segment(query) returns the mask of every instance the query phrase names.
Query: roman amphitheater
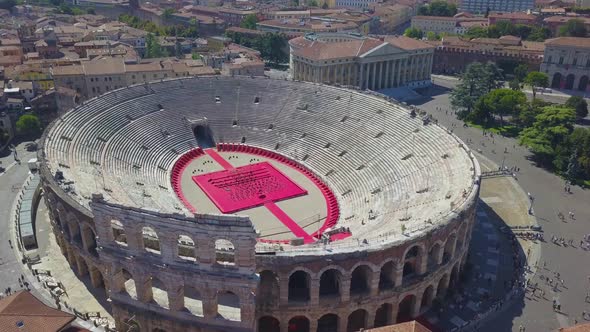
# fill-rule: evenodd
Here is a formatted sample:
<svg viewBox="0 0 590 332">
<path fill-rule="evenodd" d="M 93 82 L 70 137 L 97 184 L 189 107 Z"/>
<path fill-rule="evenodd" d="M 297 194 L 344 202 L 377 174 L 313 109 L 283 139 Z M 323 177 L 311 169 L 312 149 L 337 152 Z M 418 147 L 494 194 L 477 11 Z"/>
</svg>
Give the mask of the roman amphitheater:
<svg viewBox="0 0 590 332">
<path fill-rule="evenodd" d="M 435 120 L 383 96 L 339 87 L 293 81 L 243 77 L 204 77 L 167 80 L 115 90 L 88 101 L 54 121 L 44 134 L 40 153 L 42 185 L 56 240 L 72 268 L 80 275 L 89 275 L 94 287 L 104 287 L 119 331 L 230 331 L 295 332 L 304 331 L 353 331 L 392 324 L 418 317 L 457 283 L 466 261 L 479 190 L 480 168 L 471 151 L 451 132 L 437 125 Z"/>
</svg>

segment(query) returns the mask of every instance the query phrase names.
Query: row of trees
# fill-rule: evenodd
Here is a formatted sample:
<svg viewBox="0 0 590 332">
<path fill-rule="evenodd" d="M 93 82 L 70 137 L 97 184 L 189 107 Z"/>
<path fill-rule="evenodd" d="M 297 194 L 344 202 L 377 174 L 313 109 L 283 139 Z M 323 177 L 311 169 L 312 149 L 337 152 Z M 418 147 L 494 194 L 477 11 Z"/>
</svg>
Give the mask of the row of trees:
<svg viewBox="0 0 590 332">
<path fill-rule="evenodd" d="M 440 16 L 451 17 L 457 14 L 457 5 L 443 1 L 435 0 L 428 4 L 425 4 L 419 7 L 417 15 L 428 16 Z"/>
<path fill-rule="evenodd" d="M 590 179 L 590 128 L 573 128 L 576 121 L 588 115 L 588 105 L 582 97 L 573 96 L 564 104 L 552 104 L 536 98 L 535 92 L 530 102 L 519 87 L 515 89 L 504 88 L 502 71 L 494 63 L 473 63 L 467 67 L 460 82 L 451 94 L 451 105 L 459 111 L 457 116 L 465 121 L 481 125 L 485 128 L 495 128 L 500 130 L 510 127 L 519 137 L 520 144 L 527 146 L 533 153 L 540 164 L 557 172 L 573 182 Z M 548 86 L 548 77 L 543 73 L 532 71 L 523 76 L 521 71 L 518 75 L 523 79 L 523 83 L 533 88 Z"/>
<path fill-rule="evenodd" d="M 440 34 L 430 31 L 424 33 L 421 29 L 413 27 L 409 27 L 411 28 L 407 28 L 404 32 L 404 36 L 416 39 L 421 39 L 425 38 L 432 41 L 437 40 L 441 40 L 442 37 L 447 35 L 449 34 Z"/>
<path fill-rule="evenodd" d="M 149 20 L 142 20 L 136 16 L 123 14 L 119 16 L 119 21 L 125 23 L 134 28 L 144 30 L 157 36 L 174 36 L 188 38 L 196 38 L 199 36 L 198 31 L 198 23 L 194 18 L 190 21 L 188 26 L 181 25 L 165 26 L 160 26 Z"/>
<path fill-rule="evenodd" d="M 273 33 L 266 33 L 262 35 L 258 35 L 255 37 L 250 37 L 244 34 L 230 31 L 226 31 L 226 36 L 232 39 L 233 42 L 238 44 L 258 50 L 261 54 L 262 58 L 274 64 L 278 64 L 287 62 L 289 57 L 286 51 L 287 41 L 288 40 L 285 34 Z"/>
<path fill-rule="evenodd" d="M 473 38 L 498 38 L 502 36 L 509 35 L 518 36 L 524 40 L 533 41 L 538 41 L 540 42 L 545 40 L 551 36 L 551 32 L 548 28 L 540 26 L 533 26 L 522 24 L 514 24 L 508 21 L 500 21 L 487 27 L 470 27 L 464 36 L 470 39 Z"/>
</svg>

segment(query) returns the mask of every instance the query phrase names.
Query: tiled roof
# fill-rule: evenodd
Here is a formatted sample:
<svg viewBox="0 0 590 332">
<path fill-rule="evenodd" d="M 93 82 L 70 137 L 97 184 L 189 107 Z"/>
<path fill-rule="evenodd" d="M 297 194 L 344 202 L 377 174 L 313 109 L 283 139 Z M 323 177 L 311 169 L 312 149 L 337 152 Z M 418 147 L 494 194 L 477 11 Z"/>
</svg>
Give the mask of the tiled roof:
<svg viewBox="0 0 590 332">
<path fill-rule="evenodd" d="M 488 16 L 488 18 L 500 19 L 516 19 L 535 20 L 536 16 L 522 12 L 509 12 L 511 13 L 505 12 L 490 12 Z"/>
<path fill-rule="evenodd" d="M 76 318 L 72 315 L 52 308 L 44 304 L 27 291 L 21 291 L 0 300 L 0 331 L 5 332 L 34 332 L 41 331 L 48 332 L 61 331 L 64 327 Z"/>
<path fill-rule="evenodd" d="M 397 36 L 393 37 L 389 37 L 385 39 L 385 41 L 395 46 L 408 51 L 413 50 L 433 48 L 430 44 L 424 42 L 419 40 L 403 36 Z"/>
<path fill-rule="evenodd" d="M 565 46 L 585 48 L 590 48 L 590 38 L 574 37 L 556 37 L 558 38 L 549 39 L 545 41 L 545 45 L 554 46 Z"/>
</svg>

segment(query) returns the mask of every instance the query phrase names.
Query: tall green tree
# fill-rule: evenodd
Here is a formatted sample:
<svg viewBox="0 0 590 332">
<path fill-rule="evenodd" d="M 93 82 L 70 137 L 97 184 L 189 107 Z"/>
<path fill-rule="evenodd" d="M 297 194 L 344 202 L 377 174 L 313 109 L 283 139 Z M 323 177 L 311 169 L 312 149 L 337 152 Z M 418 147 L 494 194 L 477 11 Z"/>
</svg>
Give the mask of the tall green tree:
<svg viewBox="0 0 590 332">
<path fill-rule="evenodd" d="M 30 114 L 25 114 L 18 119 L 16 123 L 16 127 L 17 133 L 21 135 L 25 135 L 30 136 L 28 135 L 36 136 L 41 133 L 41 124 L 39 119 L 36 115 Z"/>
<path fill-rule="evenodd" d="M 529 72 L 525 78 L 524 83 L 530 86 L 532 90 L 533 94 L 533 99 L 536 98 L 536 88 L 540 87 L 545 88 L 548 86 L 549 82 L 548 76 L 544 73 L 536 71 L 531 71 L 533 72 Z"/>
<path fill-rule="evenodd" d="M 411 38 L 418 39 L 422 39 L 424 35 L 423 31 L 419 29 L 414 27 L 409 27 L 411 28 L 407 28 L 404 32 L 404 36 Z"/>
<path fill-rule="evenodd" d="M 564 25 L 559 28 L 558 32 L 559 36 L 582 37 L 586 37 L 587 31 L 584 21 L 577 19 L 571 19 Z"/>
<path fill-rule="evenodd" d="M 500 89 L 496 89 L 481 97 L 476 106 L 476 108 L 484 108 L 486 113 L 495 116 L 499 116 L 502 126 L 504 116 L 512 115 L 517 116 L 523 108 L 527 107 L 527 101 L 526 96 L 523 92 L 502 88 Z"/>
<path fill-rule="evenodd" d="M 570 97 L 569 97 L 565 104 L 565 106 L 573 109 L 576 111 L 576 116 L 578 119 L 582 119 L 588 115 L 588 105 L 585 99 L 579 96 L 572 96 Z"/>
<path fill-rule="evenodd" d="M 457 12 L 457 8 L 455 4 L 449 3 L 445 1 L 435 0 L 427 4 L 423 5 L 418 8 L 418 15 L 427 16 L 444 16 L 449 17 L 454 16 Z"/>
<path fill-rule="evenodd" d="M 258 23 L 258 18 L 256 14 L 248 14 L 250 15 L 246 15 L 240 24 L 240 27 L 244 28 L 249 29 L 255 30 L 257 28 L 256 24 Z"/>
<path fill-rule="evenodd" d="M 520 135 L 520 143 L 528 147 L 543 164 L 547 165 L 551 165 L 556 154 L 556 150 L 572 131 L 575 120 L 575 111 L 571 108 L 555 106 L 547 106 L 542 109 L 540 114 L 536 115 L 533 125 L 524 129 Z"/>
<path fill-rule="evenodd" d="M 168 52 L 164 49 L 162 48 L 154 34 L 149 33 L 146 37 L 146 49 L 145 58 L 153 58 L 166 57 L 168 56 Z"/>
<path fill-rule="evenodd" d="M 529 70 L 529 68 L 526 64 L 520 63 L 514 70 L 514 75 L 516 79 L 520 82 L 523 82 L 528 74 Z"/>
<path fill-rule="evenodd" d="M 450 97 L 451 105 L 456 108 L 463 109 L 462 117 L 469 115 L 478 99 L 492 90 L 501 86 L 502 73 L 498 67 L 492 63 L 483 63 L 475 62 L 468 65 L 465 71 L 461 76 L 461 80 L 451 93 Z"/>
</svg>

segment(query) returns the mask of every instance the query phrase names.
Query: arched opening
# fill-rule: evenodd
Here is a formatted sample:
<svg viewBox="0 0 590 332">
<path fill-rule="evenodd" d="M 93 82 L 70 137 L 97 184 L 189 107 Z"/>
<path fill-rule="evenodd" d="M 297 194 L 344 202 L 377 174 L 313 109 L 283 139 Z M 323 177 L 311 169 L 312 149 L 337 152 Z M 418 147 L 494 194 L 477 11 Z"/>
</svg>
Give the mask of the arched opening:
<svg viewBox="0 0 590 332">
<path fill-rule="evenodd" d="M 446 273 L 439 281 L 437 287 L 437 296 L 442 299 L 444 297 L 446 293 L 448 280 L 449 277 Z"/>
<path fill-rule="evenodd" d="M 289 301 L 300 301 L 302 302 L 309 301 L 310 297 L 310 277 L 308 273 L 300 270 L 293 273 L 289 278 L 289 284 L 288 297 Z"/>
<path fill-rule="evenodd" d="M 203 299 L 199 291 L 195 288 L 191 286 L 185 285 L 184 288 L 184 310 L 195 316 L 204 317 L 203 306 Z"/>
<path fill-rule="evenodd" d="M 241 315 L 240 300 L 238 296 L 232 292 L 228 291 L 223 292 L 218 292 L 217 296 L 218 304 L 218 314 L 221 318 L 232 321 L 241 321 Z"/>
<path fill-rule="evenodd" d="M 559 89 L 561 88 L 561 84 L 562 76 L 560 73 L 555 73 L 553 76 L 552 80 L 551 87 L 555 89 Z"/>
<path fill-rule="evenodd" d="M 119 245 L 124 246 L 128 246 L 125 230 L 123 225 L 120 221 L 116 220 L 111 220 L 111 229 L 114 241 Z"/>
<path fill-rule="evenodd" d="M 382 266 L 380 273 L 379 288 L 381 290 L 390 289 L 394 287 L 395 285 L 395 280 L 394 276 L 395 272 L 395 265 L 393 261 L 388 262 Z"/>
<path fill-rule="evenodd" d="M 435 243 L 430 249 L 428 255 L 428 269 L 431 270 L 435 269 L 438 266 L 439 262 L 439 258 L 440 254 L 441 246 L 439 243 Z"/>
<path fill-rule="evenodd" d="M 323 297 L 338 296 L 340 295 L 341 276 L 342 278 L 341 272 L 335 269 L 329 269 L 322 273 L 320 280 L 320 284 L 319 295 Z"/>
<path fill-rule="evenodd" d="M 96 237 L 94 232 L 92 228 L 88 225 L 83 223 L 82 225 L 81 223 L 83 242 L 84 242 L 86 251 L 95 256 L 98 254 L 96 250 L 97 246 L 96 241 Z"/>
<path fill-rule="evenodd" d="M 203 149 L 205 149 L 215 147 L 215 142 L 209 126 L 202 124 L 203 125 L 198 125 L 194 127 L 193 132 L 199 146 Z"/>
<path fill-rule="evenodd" d="M 578 86 L 578 90 L 581 91 L 586 91 L 588 86 L 588 76 L 585 75 L 581 77 Z"/>
<path fill-rule="evenodd" d="M 374 327 L 379 327 L 386 326 L 392 324 L 392 316 L 391 318 L 392 310 L 392 305 L 388 303 L 383 303 L 377 310 L 375 316 Z"/>
<path fill-rule="evenodd" d="M 421 303 L 421 312 L 422 312 L 427 308 L 431 306 L 434 299 L 434 288 L 431 284 L 429 287 L 427 287 L 423 294 L 422 300 Z"/>
<path fill-rule="evenodd" d="M 68 228 L 70 237 L 70 241 L 74 242 L 80 246 L 82 245 L 81 235 L 79 222 L 78 222 L 77 218 L 73 215 L 69 215 L 68 222 Z"/>
<path fill-rule="evenodd" d="M 260 280 L 256 299 L 259 304 L 274 305 L 276 301 L 280 296 L 279 289 L 279 284 L 277 275 L 273 272 L 269 270 L 265 270 L 260 272 Z"/>
<path fill-rule="evenodd" d="M 235 249 L 233 243 L 227 240 L 221 239 L 216 239 L 215 243 L 216 263 L 223 265 L 235 265 Z"/>
<path fill-rule="evenodd" d="M 259 318 L 258 323 L 258 332 L 280 332 L 280 324 L 279 320 L 271 316 L 264 316 Z"/>
<path fill-rule="evenodd" d="M 122 283 L 120 291 L 124 291 L 125 292 L 132 298 L 136 300 L 137 300 L 137 292 L 135 282 L 132 276 L 127 270 L 123 269 L 119 272 L 121 273 L 120 277 L 122 278 Z"/>
<path fill-rule="evenodd" d="M 450 276 L 449 283 L 449 287 L 453 289 L 454 289 L 457 283 L 458 283 L 459 271 L 459 264 L 457 263 L 453 268 Z"/>
<path fill-rule="evenodd" d="M 348 332 L 356 332 L 367 327 L 367 317 L 368 316 L 366 310 L 362 309 L 358 309 L 350 314 L 348 318 L 347 331 Z"/>
<path fill-rule="evenodd" d="M 456 239 L 456 235 L 452 234 L 447 240 L 445 244 L 443 256 L 443 264 L 447 263 L 452 259 L 454 255 Z"/>
<path fill-rule="evenodd" d="M 143 247 L 147 252 L 155 254 L 159 254 L 161 253 L 160 249 L 160 245 L 158 236 L 154 229 L 150 227 L 143 227 L 141 232 L 142 232 Z"/>
<path fill-rule="evenodd" d="M 194 262 L 195 260 L 196 262 L 195 246 L 194 242 L 190 236 L 184 235 L 178 235 L 178 255 L 180 259 Z"/>
<path fill-rule="evenodd" d="M 77 271 L 79 276 L 84 276 L 87 274 L 88 274 L 89 269 L 85 259 L 81 256 L 77 256 L 76 259 L 77 267 Z"/>
<path fill-rule="evenodd" d="M 565 89 L 572 90 L 574 85 L 575 77 L 573 74 L 569 74 L 568 76 L 567 74 L 565 85 Z"/>
<path fill-rule="evenodd" d="M 317 328 L 317 332 L 337 332 L 339 329 L 339 317 L 335 314 L 326 314 L 319 318 L 318 321 Z"/>
<path fill-rule="evenodd" d="M 292 318 L 291 318 L 288 323 L 288 331 L 291 332 L 310 332 L 310 323 L 307 317 L 303 316 L 297 316 Z"/>
<path fill-rule="evenodd" d="M 132 319 L 124 319 L 123 322 L 123 327 L 124 331 L 129 332 L 141 332 L 141 328 L 140 324 L 136 321 Z"/>
<path fill-rule="evenodd" d="M 89 270 L 89 272 L 91 280 L 93 287 L 98 288 L 104 289 L 105 288 L 104 279 L 102 274 L 100 270 L 95 266 L 91 266 Z"/>
<path fill-rule="evenodd" d="M 398 313 L 396 323 L 400 323 L 408 321 L 412 319 L 412 311 L 415 304 L 416 298 L 414 295 L 410 294 L 405 297 L 399 304 Z"/>
<path fill-rule="evenodd" d="M 356 295 L 365 294 L 369 292 L 369 286 L 370 288 L 369 282 L 371 274 L 371 271 L 369 267 L 365 265 L 360 265 L 354 269 L 351 276 L 350 291 L 350 295 Z"/>
<path fill-rule="evenodd" d="M 414 264 L 411 262 L 406 262 L 403 267 L 403 277 L 406 278 L 406 277 L 409 278 L 415 275 L 415 271 Z M 406 282 L 406 280 L 403 281 Z"/>
<path fill-rule="evenodd" d="M 153 302 L 161 307 L 168 309 L 169 307 L 168 291 L 166 285 L 157 278 L 156 277 L 152 277 L 148 280 L 148 284 L 152 287 L 150 287 L 151 291 L 151 298 L 152 302 Z"/>
</svg>

